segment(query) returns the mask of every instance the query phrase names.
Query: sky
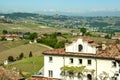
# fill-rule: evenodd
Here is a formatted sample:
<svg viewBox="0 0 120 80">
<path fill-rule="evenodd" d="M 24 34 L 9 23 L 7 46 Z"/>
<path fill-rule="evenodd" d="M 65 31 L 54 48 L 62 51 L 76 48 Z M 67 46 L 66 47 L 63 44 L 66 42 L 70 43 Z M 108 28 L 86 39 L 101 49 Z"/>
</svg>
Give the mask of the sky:
<svg viewBox="0 0 120 80">
<path fill-rule="evenodd" d="M 37 12 L 41 11 L 46 12 L 63 12 L 78 13 L 90 12 L 103 11 L 120 11 L 120 0 L 0 0 L 0 11 L 3 12 Z"/>
</svg>

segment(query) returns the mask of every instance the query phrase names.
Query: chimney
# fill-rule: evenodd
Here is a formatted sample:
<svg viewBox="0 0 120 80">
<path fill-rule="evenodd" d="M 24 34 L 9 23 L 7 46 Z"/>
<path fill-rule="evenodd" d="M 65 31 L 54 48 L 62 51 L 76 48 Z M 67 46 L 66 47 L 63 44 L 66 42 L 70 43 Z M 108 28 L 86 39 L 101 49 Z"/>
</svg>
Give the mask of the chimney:
<svg viewBox="0 0 120 80">
<path fill-rule="evenodd" d="M 106 48 L 105 42 L 106 43 L 104 40 L 102 43 L 102 50 L 105 50 Z"/>
</svg>

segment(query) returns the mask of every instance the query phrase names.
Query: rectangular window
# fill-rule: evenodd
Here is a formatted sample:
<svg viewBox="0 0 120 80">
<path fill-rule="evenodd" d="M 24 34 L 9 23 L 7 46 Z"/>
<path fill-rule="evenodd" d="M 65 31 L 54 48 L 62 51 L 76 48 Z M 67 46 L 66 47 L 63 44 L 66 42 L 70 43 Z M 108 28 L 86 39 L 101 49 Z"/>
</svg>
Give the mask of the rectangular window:
<svg viewBox="0 0 120 80">
<path fill-rule="evenodd" d="M 53 77 L 53 72 L 54 71 L 50 70 L 48 72 L 49 77 Z"/>
<path fill-rule="evenodd" d="M 49 62 L 52 62 L 53 60 L 53 58 L 51 57 L 49 57 Z"/>
<path fill-rule="evenodd" d="M 79 64 L 82 64 L 82 59 L 79 59 Z"/>
<path fill-rule="evenodd" d="M 114 61 L 112 61 L 112 67 L 116 67 L 116 62 Z"/>
<path fill-rule="evenodd" d="M 88 60 L 88 65 L 91 65 L 92 64 L 91 60 Z"/>
<path fill-rule="evenodd" d="M 70 64 L 73 64 L 73 58 L 70 58 Z"/>
</svg>

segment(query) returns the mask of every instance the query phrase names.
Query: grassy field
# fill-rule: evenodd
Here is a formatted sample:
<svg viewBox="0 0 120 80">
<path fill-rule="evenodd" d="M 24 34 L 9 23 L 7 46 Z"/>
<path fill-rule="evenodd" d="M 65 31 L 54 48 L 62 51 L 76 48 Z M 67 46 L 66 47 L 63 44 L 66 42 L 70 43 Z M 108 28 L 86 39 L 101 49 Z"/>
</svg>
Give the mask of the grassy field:
<svg viewBox="0 0 120 80">
<path fill-rule="evenodd" d="M 10 65 L 4 66 L 8 69 L 13 69 L 11 68 L 15 67 L 21 71 L 22 73 L 26 78 L 29 77 L 35 73 L 37 73 L 43 66 L 44 65 L 43 62 L 44 59 L 42 55 L 40 56 L 29 58 L 25 58 L 21 60 L 8 64 Z"/>
<path fill-rule="evenodd" d="M 28 41 L 26 40 L 18 40 L 16 41 L 0 41 L 0 53 L 3 51 L 5 51 L 9 49 L 17 47 L 21 45 L 28 44 Z"/>
<path fill-rule="evenodd" d="M 39 24 L 31 23 L 18 22 L 18 23 L 9 24 L 7 23 L 0 23 L 0 32 L 1 34 L 3 30 L 13 31 L 20 32 L 32 32 L 30 33 L 35 32 L 36 32 L 40 34 L 49 33 L 57 32 L 68 33 L 72 30 L 71 29 L 65 28 L 57 28 L 45 26 Z"/>
<path fill-rule="evenodd" d="M 44 59 L 42 53 L 42 52 L 46 50 L 51 49 L 50 47 L 40 44 L 35 43 L 31 44 L 28 44 L 28 41 L 24 40 L 19 40 L 15 41 L 1 41 L 0 44 L 0 63 L 3 63 L 4 60 L 8 58 L 8 56 L 13 56 L 15 58 L 19 56 L 21 52 L 24 53 L 24 58 L 22 60 L 18 60 L 12 63 L 10 63 L 6 66 L 4 66 L 8 69 L 12 69 L 11 68 L 15 67 L 21 71 L 23 75 L 27 78 L 29 77 L 40 70 L 43 66 Z M 33 55 L 34 56 L 30 58 L 28 57 L 30 52 L 31 51 Z"/>
<path fill-rule="evenodd" d="M 2 63 L 6 58 L 7 60 L 8 56 L 13 56 L 15 58 L 19 57 L 20 53 L 24 53 L 24 57 L 28 57 L 30 52 L 31 51 L 34 57 L 35 56 L 40 56 L 42 52 L 49 49 L 48 47 L 44 46 L 41 45 L 36 43 L 32 44 L 28 44 L 28 42 L 23 40 L 21 41 L 22 40 L 18 41 L 20 40 L 16 41 L 12 42 L 14 41 L 4 41 L 0 42 L 0 63 Z"/>
</svg>

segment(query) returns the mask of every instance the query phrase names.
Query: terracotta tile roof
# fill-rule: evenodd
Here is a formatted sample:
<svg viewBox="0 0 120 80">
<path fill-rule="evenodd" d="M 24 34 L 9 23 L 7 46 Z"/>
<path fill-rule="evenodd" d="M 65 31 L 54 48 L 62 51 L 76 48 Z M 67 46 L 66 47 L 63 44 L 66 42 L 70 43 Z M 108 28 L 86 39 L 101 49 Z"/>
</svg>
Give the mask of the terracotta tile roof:
<svg viewBox="0 0 120 80">
<path fill-rule="evenodd" d="M 98 47 L 101 46 L 95 43 L 90 43 L 91 47 L 92 46 Z"/>
<path fill-rule="evenodd" d="M 61 80 L 59 79 L 51 78 L 39 77 L 32 77 L 27 80 Z"/>
<path fill-rule="evenodd" d="M 8 70 L 2 67 L 0 67 L 0 80 L 4 79 L 2 80 L 6 79 L 4 80 L 20 80 L 24 79 L 20 73 L 19 74 L 19 70 L 18 72 L 14 67 L 12 70 Z"/>
<path fill-rule="evenodd" d="M 90 42 L 94 42 L 95 41 L 85 36 L 83 37 L 83 41 L 86 41 L 90 43 Z"/>
<path fill-rule="evenodd" d="M 97 56 L 103 57 L 114 58 L 118 56 L 120 56 L 120 44 L 111 44 L 107 46 L 105 50 L 101 50 L 97 52 Z"/>
<path fill-rule="evenodd" d="M 77 53 L 69 52 L 65 52 L 65 49 L 64 48 L 58 49 L 48 50 L 42 53 L 45 55 L 45 54 L 50 55 L 60 55 L 73 56 L 85 56 L 83 57 L 92 56 L 90 57 L 96 56 L 94 54 L 86 53 Z"/>
<path fill-rule="evenodd" d="M 87 41 L 89 44 L 89 42 L 93 42 L 95 41 L 91 39 L 86 36 L 85 35 L 82 39 L 84 40 L 82 41 Z M 77 41 L 80 37 L 76 38 L 73 38 L 72 41 Z"/>
<path fill-rule="evenodd" d="M 99 45 L 94 42 L 95 41 L 85 36 L 82 38 L 80 38 L 84 40 L 82 41 L 86 41 L 92 46 L 98 47 Z M 76 42 L 80 37 L 76 38 L 74 38 L 71 40 Z M 71 44 L 67 43 L 65 45 L 67 46 Z"/>
<path fill-rule="evenodd" d="M 113 59 L 119 56 L 120 56 L 120 44 L 111 44 L 105 47 L 107 48 L 105 50 L 99 49 L 96 54 L 84 53 L 75 53 L 69 52 L 65 52 L 65 49 L 64 48 L 58 49 L 49 50 L 44 52 L 43 53 L 43 54 L 52 55 L 60 55 L 73 56 L 78 56 L 87 57 L 91 57 L 104 58 L 113 58 Z M 119 58 L 120 60 L 120 57 Z"/>
<path fill-rule="evenodd" d="M 64 48 L 60 48 L 58 49 L 48 50 L 43 52 L 43 54 L 65 54 L 65 49 Z"/>
</svg>

